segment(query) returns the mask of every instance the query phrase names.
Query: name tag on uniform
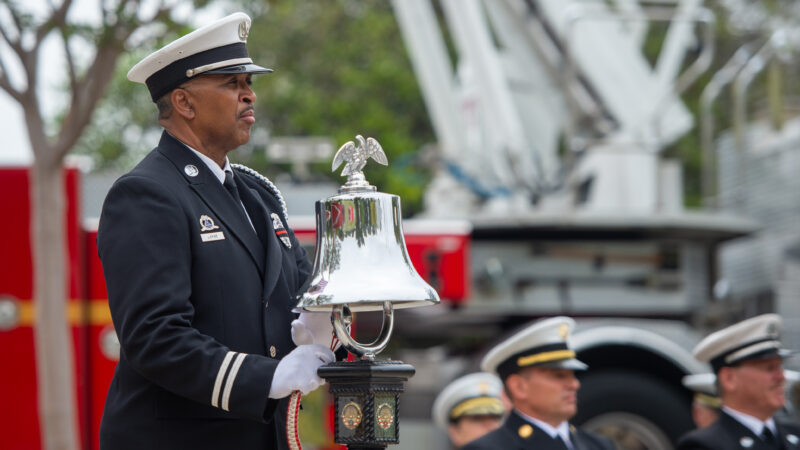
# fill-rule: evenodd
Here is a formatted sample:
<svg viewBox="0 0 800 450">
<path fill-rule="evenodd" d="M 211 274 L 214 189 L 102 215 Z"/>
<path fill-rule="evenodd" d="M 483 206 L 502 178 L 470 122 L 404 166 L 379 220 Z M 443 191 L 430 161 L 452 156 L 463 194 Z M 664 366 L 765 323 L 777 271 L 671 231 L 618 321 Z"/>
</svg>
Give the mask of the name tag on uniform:
<svg viewBox="0 0 800 450">
<path fill-rule="evenodd" d="M 213 241 L 224 240 L 225 238 L 223 232 L 219 231 L 220 232 L 205 233 L 201 233 L 200 235 L 203 242 L 208 242 Z"/>
</svg>

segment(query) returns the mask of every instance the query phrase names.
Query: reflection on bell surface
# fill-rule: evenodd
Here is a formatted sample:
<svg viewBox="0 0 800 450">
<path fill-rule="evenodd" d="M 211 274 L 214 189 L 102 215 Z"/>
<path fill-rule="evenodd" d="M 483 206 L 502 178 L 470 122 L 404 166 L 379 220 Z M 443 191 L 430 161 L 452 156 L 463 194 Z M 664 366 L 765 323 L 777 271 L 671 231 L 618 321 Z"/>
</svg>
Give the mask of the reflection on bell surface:
<svg viewBox="0 0 800 450">
<path fill-rule="evenodd" d="M 334 171 L 341 163 L 346 163 L 342 174 L 348 177 L 347 183 L 340 188 L 338 195 L 316 202 L 316 251 L 310 286 L 296 307 L 309 311 L 333 311 L 336 306 L 347 306 L 350 311 L 382 311 L 386 302 L 394 309 L 429 305 L 439 303 L 438 293 L 418 275 L 409 258 L 402 230 L 400 200 L 398 196 L 379 192 L 365 180 L 362 170 L 369 157 L 384 165 L 389 164 L 378 142 L 370 137 L 366 141 L 359 134 L 357 147 L 352 141 L 342 146 L 334 157 L 333 166 Z"/>
<path fill-rule="evenodd" d="M 316 251 L 310 287 L 300 300 L 298 307 L 310 311 L 329 311 L 336 305 L 348 305 L 351 311 L 383 311 L 383 302 L 390 301 L 394 309 L 421 306 L 440 303 L 436 291 L 420 277 L 413 266 L 408 255 L 402 231 L 400 201 L 398 196 L 377 192 L 352 192 L 338 195 L 316 203 Z"/>
</svg>

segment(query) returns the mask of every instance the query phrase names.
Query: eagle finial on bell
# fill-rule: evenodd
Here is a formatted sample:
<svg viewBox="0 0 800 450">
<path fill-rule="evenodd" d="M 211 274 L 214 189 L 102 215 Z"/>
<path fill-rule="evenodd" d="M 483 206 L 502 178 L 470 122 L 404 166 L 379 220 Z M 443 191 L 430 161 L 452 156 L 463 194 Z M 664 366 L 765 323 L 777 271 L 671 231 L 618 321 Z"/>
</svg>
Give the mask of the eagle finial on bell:
<svg viewBox="0 0 800 450">
<path fill-rule="evenodd" d="M 348 176 L 346 184 L 339 189 L 339 193 L 346 192 L 353 192 L 367 190 L 375 191 L 377 189 L 368 183 L 364 177 L 363 170 L 369 158 L 373 159 L 384 166 L 388 166 L 388 161 L 384 152 L 378 141 L 370 137 L 365 140 L 362 135 L 357 135 L 356 139 L 360 145 L 356 146 L 351 140 L 342 145 L 335 155 L 332 164 L 332 171 L 336 170 L 344 161 L 346 163 L 340 176 Z"/>
<path fill-rule="evenodd" d="M 400 200 L 398 196 L 379 192 L 365 180 L 362 170 L 370 157 L 381 164 L 388 165 L 385 154 L 377 140 L 357 135 L 358 147 L 351 141 L 342 146 L 333 158 L 332 171 L 346 161 L 342 176 L 348 176 L 346 184 L 339 188 L 339 194 L 316 202 L 316 245 L 310 287 L 301 297 L 297 308 L 308 311 L 330 312 L 337 336 L 348 351 L 362 357 L 371 358 L 385 347 L 392 330 L 393 309 L 413 307 L 439 303 L 437 292 L 421 278 L 411 263 L 405 244 L 401 220 Z M 346 331 L 347 323 L 352 320 L 351 311 L 384 311 L 384 325 L 376 345 L 364 346 L 352 339 Z"/>
</svg>

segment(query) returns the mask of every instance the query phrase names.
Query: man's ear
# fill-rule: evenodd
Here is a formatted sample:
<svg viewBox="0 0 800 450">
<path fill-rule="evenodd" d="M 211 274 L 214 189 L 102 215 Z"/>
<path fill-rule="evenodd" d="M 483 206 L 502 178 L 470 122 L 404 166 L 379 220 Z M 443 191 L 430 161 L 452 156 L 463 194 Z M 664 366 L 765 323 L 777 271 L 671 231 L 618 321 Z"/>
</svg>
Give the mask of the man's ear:
<svg viewBox="0 0 800 450">
<path fill-rule="evenodd" d="M 719 386 L 722 392 L 730 392 L 736 388 L 737 382 L 736 369 L 733 367 L 722 367 L 717 374 Z"/>
<path fill-rule="evenodd" d="M 511 399 L 515 399 L 524 398 L 527 394 L 527 383 L 525 378 L 516 373 L 508 376 L 506 380 L 506 386 L 510 394 Z"/>
<path fill-rule="evenodd" d="M 195 118 L 195 109 L 194 111 L 191 95 L 186 89 L 176 88 L 170 93 L 170 99 L 175 112 L 185 119 L 189 120 Z"/>
</svg>

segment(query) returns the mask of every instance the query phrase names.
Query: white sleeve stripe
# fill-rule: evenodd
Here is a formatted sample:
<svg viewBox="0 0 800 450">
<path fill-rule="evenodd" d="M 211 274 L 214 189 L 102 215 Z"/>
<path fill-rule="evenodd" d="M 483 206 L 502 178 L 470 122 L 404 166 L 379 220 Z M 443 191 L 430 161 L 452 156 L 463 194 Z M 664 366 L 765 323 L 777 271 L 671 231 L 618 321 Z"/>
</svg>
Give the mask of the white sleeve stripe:
<svg viewBox="0 0 800 450">
<path fill-rule="evenodd" d="M 225 387 L 222 398 L 222 409 L 228 412 L 229 408 L 229 400 L 233 385 L 239 369 L 246 355 L 240 352 L 236 357 L 236 359 L 233 364 L 230 372 L 226 380 Z"/>
<path fill-rule="evenodd" d="M 218 408 L 218 400 L 221 387 L 224 376 L 227 371 L 228 367 L 233 356 L 236 352 L 229 351 L 224 358 L 217 375 L 214 386 L 211 399 L 211 405 Z"/>
</svg>

